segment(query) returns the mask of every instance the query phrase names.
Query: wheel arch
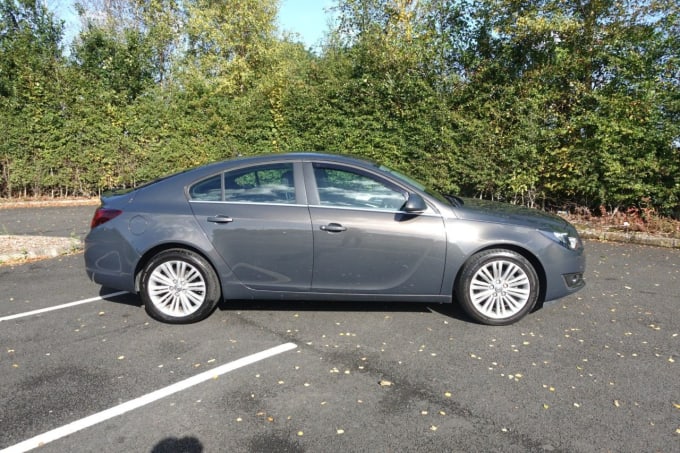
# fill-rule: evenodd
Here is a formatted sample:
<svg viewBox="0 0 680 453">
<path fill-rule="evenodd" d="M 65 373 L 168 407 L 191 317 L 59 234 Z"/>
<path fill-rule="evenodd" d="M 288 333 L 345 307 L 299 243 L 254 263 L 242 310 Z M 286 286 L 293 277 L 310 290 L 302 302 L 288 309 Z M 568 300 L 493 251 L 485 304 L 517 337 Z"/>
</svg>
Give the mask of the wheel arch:
<svg viewBox="0 0 680 453">
<path fill-rule="evenodd" d="M 221 281 L 219 274 L 214 264 L 208 255 L 201 250 L 185 243 L 175 242 L 170 242 L 157 245 L 146 251 L 138 261 L 135 269 L 134 280 L 135 290 L 138 294 L 140 290 L 140 281 L 143 270 L 152 258 L 163 251 L 174 249 L 181 249 L 190 251 L 199 255 L 210 265 L 220 284 L 220 293 L 223 293 Z"/>
<path fill-rule="evenodd" d="M 463 262 L 458 271 L 454 281 L 454 289 L 452 293 L 455 299 L 455 289 L 458 285 L 465 265 L 469 262 L 472 257 L 482 252 L 493 249 L 508 250 L 515 252 L 527 259 L 534 269 L 537 275 L 539 282 L 539 290 L 538 299 L 534 310 L 540 307 L 545 300 L 547 280 L 545 269 L 540 261 L 536 256 L 526 248 L 513 244 L 502 243 L 504 244 L 496 244 L 488 245 L 470 254 L 467 259 Z"/>
</svg>

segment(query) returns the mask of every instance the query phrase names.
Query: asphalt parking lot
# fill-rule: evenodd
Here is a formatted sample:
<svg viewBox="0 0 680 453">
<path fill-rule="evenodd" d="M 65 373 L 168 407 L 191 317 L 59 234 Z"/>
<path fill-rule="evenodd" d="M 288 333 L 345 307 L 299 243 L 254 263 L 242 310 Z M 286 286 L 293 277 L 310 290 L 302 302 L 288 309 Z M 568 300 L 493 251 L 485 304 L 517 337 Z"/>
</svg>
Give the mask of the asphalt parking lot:
<svg viewBox="0 0 680 453">
<path fill-rule="evenodd" d="M 473 323 L 454 306 L 406 304 L 223 303 L 207 321 L 187 326 L 164 325 L 148 318 L 136 297 L 101 288 L 86 279 L 81 254 L 0 268 L 0 451 L 20 451 L 42 444 L 40 451 L 138 451 L 161 452 L 263 451 L 314 452 L 341 451 L 552 451 L 597 452 L 680 451 L 680 383 L 677 363 L 680 358 L 680 250 L 587 241 L 587 287 L 579 293 L 540 309 L 513 326 L 489 327 Z M 83 235 L 94 207 L 1 210 L 1 224 L 21 227 L 8 233 Z"/>
</svg>

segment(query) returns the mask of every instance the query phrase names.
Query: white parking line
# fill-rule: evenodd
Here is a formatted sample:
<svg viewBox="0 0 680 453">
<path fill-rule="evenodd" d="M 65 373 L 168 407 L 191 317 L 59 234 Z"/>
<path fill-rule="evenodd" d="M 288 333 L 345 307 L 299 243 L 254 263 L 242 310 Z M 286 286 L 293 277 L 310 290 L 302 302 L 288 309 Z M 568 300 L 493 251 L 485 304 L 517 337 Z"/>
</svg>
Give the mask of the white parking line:
<svg viewBox="0 0 680 453">
<path fill-rule="evenodd" d="M 106 298 L 114 297 L 122 295 L 128 293 L 125 291 L 117 292 L 83 300 L 68 303 L 64 304 L 31 311 L 7 316 L 3 317 L 0 317 L 0 322 L 7 321 L 19 318 L 31 316 L 57 310 L 102 300 Z"/>
<path fill-rule="evenodd" d="M 207 371 L 135 399 L 47 432 L 0 451 L 0 453 L 16 453 L 25 452 L 44 445 L 48 443 L 128 412 L 166 397 L 201 383 L 240 368 L 297 348 L 295 343 L 286 343 L 220 366 L 212 370 Z"/>
</svg>

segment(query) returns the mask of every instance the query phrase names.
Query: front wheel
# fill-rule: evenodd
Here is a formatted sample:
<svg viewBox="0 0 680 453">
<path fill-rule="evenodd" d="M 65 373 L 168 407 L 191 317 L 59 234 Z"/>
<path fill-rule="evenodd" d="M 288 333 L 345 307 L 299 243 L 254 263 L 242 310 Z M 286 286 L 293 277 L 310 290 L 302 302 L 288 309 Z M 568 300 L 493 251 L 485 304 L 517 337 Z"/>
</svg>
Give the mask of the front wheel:
<svg viewBox="0 0 680 453">
<path fill-rule="evenodd" d="M 463 268 L 456 286 L 456 295 L 464 310 L 473 318 L 482 323 L 490 325 L 507 325 L 516 322 L 532 310 L 536 304 L 539 293 L 539 281 L 535 269 L 528 260 L 521 255 L 513 251 L 504 249 L 493 249 L 478 253 L 470 258 Z"/>
<path fill-rule="evenodd" d="M 183 249 L 169 249 L 161 252 L 154 256 L 143 269 L 141 277 L 140 295 L 143 301 L 148 314 L 159 321 L 176 324 L 200 321 L 208 316 L 215 308 L 221 297 L 219 282 L 214 271 L 208 262 L 201 256 L 191 251 Z"/>
</svg>

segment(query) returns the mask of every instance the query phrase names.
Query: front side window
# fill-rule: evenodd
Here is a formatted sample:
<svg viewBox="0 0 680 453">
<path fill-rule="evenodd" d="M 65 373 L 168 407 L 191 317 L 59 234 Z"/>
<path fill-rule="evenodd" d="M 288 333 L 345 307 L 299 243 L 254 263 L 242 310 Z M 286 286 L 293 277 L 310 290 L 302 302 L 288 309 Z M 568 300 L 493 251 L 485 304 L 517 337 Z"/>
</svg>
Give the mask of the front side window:
<svg viewBox="0 0 680 453">
<path fill-rule="evenodd" d="M 275 203 L 294 204 L 296 201 L 293 164 L 285 163 L 283 164 L 272 164 L 235 170 L 225 173 L 224 177 L 225 201 L 232 202 Z"/>
<path fill-rule="evenodd" d="M 392 210 L 400 210 L 406 201 L 406 194 L 397 187 L 375 177 L 354 171 L 350 169 L 338 168 L 320 165 L 315 165 L 314 172 L 317 185 L 320 204 L 327 206 Z"/>
</svg>

